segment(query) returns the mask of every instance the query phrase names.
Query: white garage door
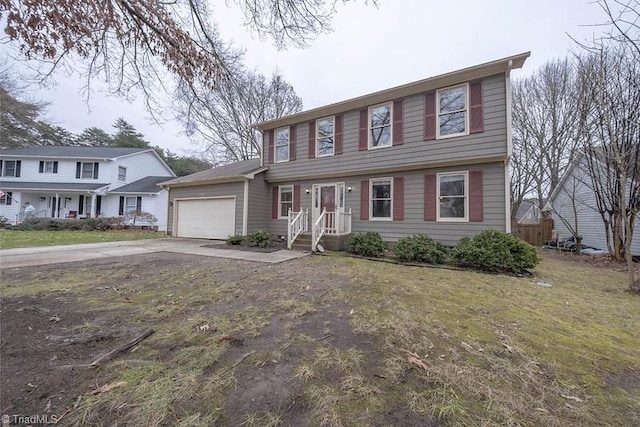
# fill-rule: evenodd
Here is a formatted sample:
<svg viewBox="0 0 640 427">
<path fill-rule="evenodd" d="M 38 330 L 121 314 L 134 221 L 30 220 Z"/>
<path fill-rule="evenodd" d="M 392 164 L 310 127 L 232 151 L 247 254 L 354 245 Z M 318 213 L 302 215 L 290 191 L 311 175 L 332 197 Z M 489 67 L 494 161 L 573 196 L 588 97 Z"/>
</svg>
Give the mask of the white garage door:
<svg viewBox="0 0 640 427">
<path fill-rule="evenodd" d="M 205 199 L 183 200 L 176 201 L 177 205 L 176 213 L 177 217 L 176 226 L 176 237 L 182 237 L 216 239 L 225 239 L 230 235 L 235 234 L 235 198 L 217 198 L 215 199 Z"/>
</svg>

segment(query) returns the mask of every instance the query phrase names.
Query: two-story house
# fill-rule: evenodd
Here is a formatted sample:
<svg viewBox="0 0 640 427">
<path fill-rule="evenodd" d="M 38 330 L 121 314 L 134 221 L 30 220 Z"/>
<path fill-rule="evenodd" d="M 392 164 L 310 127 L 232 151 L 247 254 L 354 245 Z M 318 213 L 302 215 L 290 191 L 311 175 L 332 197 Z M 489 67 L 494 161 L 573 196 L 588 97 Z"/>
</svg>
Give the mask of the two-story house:
<svg viewBox="0 0 640 427">
<path fill-rule="evenodd" d="M 26 148 L 7 149 L 0 152 L 0 216 L 6 217 L 10 223 L 21 222 L 25 216 L 23 208 L 28 201 L 36 210 L 29 215 L 41 217 L 62 218 L 113 217 L 124 216 L 133 211 L 141 211 L 153 214 L 158 219 L 154 224 L 160 230 L 166 230 L 167 205 L 168 193 L 158 183 L 176 176 L 152 148 L 51 146 L 35 146 Z"/>
<path fill-rule="evenodd" d="M 310 232 L 314 246 L 323 235 L 346 235 L 352 232 L 377 231 L 389 242 L 421 232 L 450 245 L 486 229 L 510 230 L 509 160 L 511 153 L 511 102 L 510 71 L 522 67 L 529 53 L 523 53 L 262 123 L 255 126 L 263 133 L 263 154 L 260 160 L 249 160 L 201 172 L 164 183 L 170 190 L 168 231 L 177 236 L 220 238 L 262 229 L 292 241 L 300 234 Z"/>
</svg>

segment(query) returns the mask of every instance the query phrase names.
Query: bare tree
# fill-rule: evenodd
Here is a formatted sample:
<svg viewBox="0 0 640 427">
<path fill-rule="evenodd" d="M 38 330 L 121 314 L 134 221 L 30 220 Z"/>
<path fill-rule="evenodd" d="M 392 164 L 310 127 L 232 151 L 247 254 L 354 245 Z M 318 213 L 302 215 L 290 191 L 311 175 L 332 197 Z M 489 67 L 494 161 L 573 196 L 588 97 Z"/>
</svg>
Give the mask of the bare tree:
<svg viewBox="0 0 640 427">
<path fill-rule="evenodd" d="M 293 89 L 280 75 L 274 74 L 269 80 L 259 73 L 253 72 L 238 71 L 235 78 L 218 85 L 214 90 L 194 92 L 185 87 L 180 88 L 177 97 L 179 101 L 176 105 L 180 114 L 180 118 L 186 126 L 191 137 L 196 135 L 205 142 L 203 149 L 203 157 L 217 165 L 259 157 L 261 152 L 261 141 L 260 134 L 253 126 L 259 122 L 274 119 L 300 111 L 302 107 L 302 102 Z"/>
<path fill-rule="evenodd" d="M 554 191 L 576 149 L 580 129 L 578 125 L 580 121 L 578 103 L 580 102 L 577 91 L 575 68 L 571 61 L 566 59 L 551 61 L 542 66 L 535 74 L 513 83 L 513 133 L 514 151 L 511 163 L 512 212 L 516 212 L 523 199 L 529 195 L 536 195 L 540 209 L 544 205 L 546 197 Z"/>
<path fill-rule="evenodd" d="M 91 93 L 91 82 L 97 77 L 109 83 L 111 92 L 126 96 L 137 90 L 143 93 L 150 112 L 157 103 L 156 94 L 173 91 L 165 85 L 169 80 L 165 75 L 167 71 L 184 85 L 190 86 L 196 77 L 212 89 L 219 81 L 230 78 L 242 55 L 223 41 L 212 19 L 208 0 L 82 0 L 0 0 L 0 20 L 6 23 L 5 33 L 18 49 L 23 59 L 34 60 L 38 75 L 42 81 L 50 80 L 55 70 L 62 69 L 86 76 L 86 96 Z M 229 0 L 226 4 L 238 6 L 245 15 L 246 25 L 262 36 L 272 36 L 279 48 L 291 43 L 299 45 L 304 44 L 316 34 L 330 30 L 330 22 L 338 0 Z"/>
</svg>

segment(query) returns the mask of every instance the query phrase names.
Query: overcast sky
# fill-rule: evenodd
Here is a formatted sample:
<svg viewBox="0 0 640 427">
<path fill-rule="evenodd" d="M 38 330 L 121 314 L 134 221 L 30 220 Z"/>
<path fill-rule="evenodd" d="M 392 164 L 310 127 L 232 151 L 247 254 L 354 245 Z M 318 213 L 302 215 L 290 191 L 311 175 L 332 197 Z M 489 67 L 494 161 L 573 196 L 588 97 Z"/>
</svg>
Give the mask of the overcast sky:
<svg viewBox="0 0 640 427">
<path fill-rule="evenodd" d="M 532 52 L 523 70 L 515 71 L 514 77 L 526 75 L 548 60 L 565 56 L 576 47 L 567 34 L 581 41 L 592 39 L 602 29 L 591 25 L 605 21 L 599 6 L 590 0 L 380 0 L 379 8 L 365 5 L 363 0 L 345 5 L 339 4 L 333 22 L 333 33 L 319 35 L 307 49 L 292 48 L 279 52 L 269 40 L 261 40 L 242 25 L 242 18 L 236 10 L 227 8 L 223 0 L 213 0 L 213 16 L 224 39 L 246 50 L 246 66 L 269 76 L 276 68 L 294 88 L 303 101 L 305 110 L 316 107 L 526 51 Z M 88 108 L 81 94 L 83 81 L 77 77 L 57 76 L 57 86 L 49 89 L 33 88 L 32 97 L 51 103 L 47 110 L 49 120 L 73 132 L 79 133 L 85 128 L 95 126 L 110 132 L 116 119 L 121 116 L 134 125 L 151 143 L 181 154 L 194 148 L 186 137 L 181 136 L 180 123 L 170 122 L 160 126 L 151 121 L 140 100 L 131 103 L 97 93 L 92 97 Z"/>
</svg>

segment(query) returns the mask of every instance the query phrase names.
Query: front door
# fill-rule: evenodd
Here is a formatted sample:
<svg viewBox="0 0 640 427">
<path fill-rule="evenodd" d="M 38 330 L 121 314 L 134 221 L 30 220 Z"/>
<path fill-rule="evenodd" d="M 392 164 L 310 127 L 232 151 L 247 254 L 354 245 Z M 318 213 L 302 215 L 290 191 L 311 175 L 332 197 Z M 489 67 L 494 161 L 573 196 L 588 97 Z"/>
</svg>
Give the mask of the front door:
<svg viewBox="0 0 640 427">
<path fill-rule="evenodd" d="M 320 195 L 320 214 L 324 209 L 328 212 L 335 212 L 336 204 L 336 185 L 320 185 L 319 191 Z"/>
</svg>

